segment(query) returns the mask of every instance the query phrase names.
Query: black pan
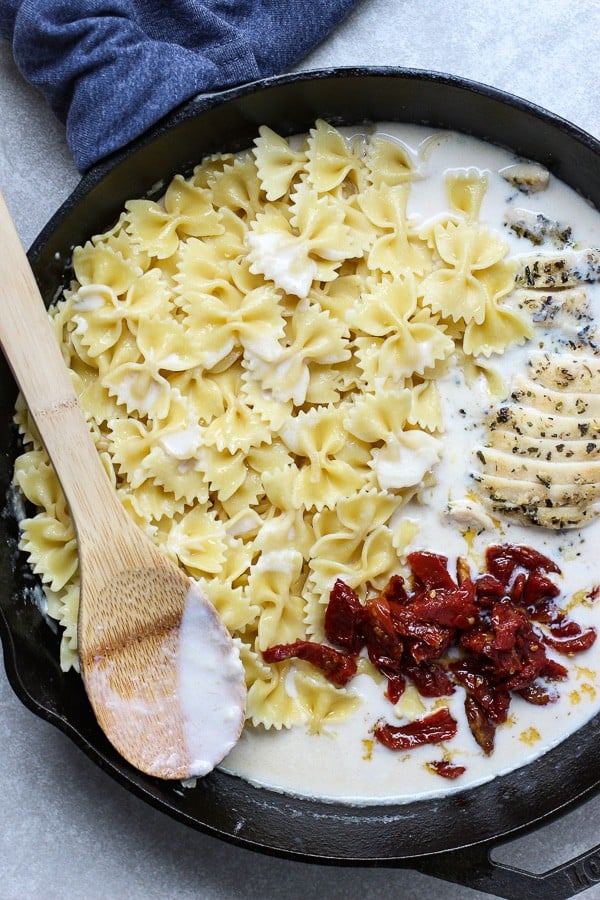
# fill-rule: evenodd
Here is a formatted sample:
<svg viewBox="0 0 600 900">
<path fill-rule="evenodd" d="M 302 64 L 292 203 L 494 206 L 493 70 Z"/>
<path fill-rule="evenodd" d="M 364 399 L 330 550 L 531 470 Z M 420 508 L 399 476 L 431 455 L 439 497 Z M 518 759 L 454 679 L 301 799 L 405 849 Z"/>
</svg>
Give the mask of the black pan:
<svg viewBox="0 0 600 900">
<path fill-rule="evenodd" d="M 600 785 L 599 716 L 536 762 L 482 786 L 443 798 L 395 806 L 348 807 L 288 797 L 252 786 L 216 771 L 187 791 L 136 772 L 117 755 L 98 728 L 77 675 L 61 673 L 58 662 L 58 637 L 45 621 L 27 589 L 35 582 L 17 548 L 17 527 L 9 513 L 0 518 L 0 628 L 8 677 L 19 698 L 33 711 L 61 729 L 99 765 L 134 794 L 186 824 L 245 847 L 307 861 L 374 865 L 405 865 L 509 897 L 567 897 L 588 886 L 599 871 L 600 847 L 539 879 L 492 864 L 487 854 L 494 841 L 545 820 L 589 796 Z M 306 131 L 319 116 L 337 124 L 394 120 L 459 130 L 497 143 L 538 161 L 600 208 L 600 143 L 568 123 L 536 107 L 488 87 L 437 74 L 395 69 L 340 69 L 273 78 L 187 103 L 128 149 L 90 171 L 34 243 L 29 256 L 47 304 L 68 279 L 71 248 L 112 224 L 127 199 L 154 193 L 176 173 L 189 171 L 205 154 L 248 148 L 262 123 L 285 135 Z M 7 492 L 18 441 L 11 424 L 16 388 L 2 359 L 0 367 L 0 497 Z"/>
</svg>

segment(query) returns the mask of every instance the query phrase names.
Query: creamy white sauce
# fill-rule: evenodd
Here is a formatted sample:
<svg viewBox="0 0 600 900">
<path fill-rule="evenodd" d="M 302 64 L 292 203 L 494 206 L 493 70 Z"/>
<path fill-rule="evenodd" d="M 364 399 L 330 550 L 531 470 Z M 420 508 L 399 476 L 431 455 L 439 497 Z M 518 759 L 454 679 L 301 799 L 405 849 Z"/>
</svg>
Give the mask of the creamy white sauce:
<svg viewBox="0 0 600 900">
<path fill-rule="evenodd" d="M 226 632 L 214 610 L 200 592 L 199 588 L 193 585 L 187 595 L 180 627 L 177 660 L 179 700 L 183 716 L 185 744 L 189 759 L 191 775 L 202 776 L 212 770 L 234 746 L 242 729 L 245 713 L 245 675 L 238 651 Z"/>
<path fill-rule="evenodd" d="M 569 669 L 569 679 L 557 684 L 560 697 L 555 704 L 538 708 L 513 695 L 508 722 L 497 729 L 494 753 L 487 758 L 473 739 L 464 714 L 464 691 L 458 687 L 452 696 L 436 701 L 420 698 L 411 690 L 395 709 L 384 696 L 385 685 L 362 674 L 351 682 L 348 690 L 362 699 L 354 717 L 314 735 L 301 727 L 278 731 L 248 728 L 221 767 L 261 786 L 288 793 L 358 804 L 407 802 L 462 790 L 524 765 L 543 754 L 588 721 L 600 708 L 600 638 L 591 649 L 571 658 L 547 651 Z M 410 549 L 427 549 L 448 556 L 451 573 L 459 556 L 466 557 L 474 570 L 481 568 L 486 547 L 499 542 L 524 543 L 554 558 L 562 568 L 560 604 L 566 604 L 576 592 L 589 592 L 600 580 L 596 549 L 600 541 L 600 520 L 578 530 L 558 532 L 492 519 L 472 497 L 473 448 L 483 436 L 482 418 L 492 403 L 483 378 L 477 384 L 466 384 L 460 368 L 453 369 L 439 384 L 444 404 L 445 429 L 441 458 L 435 469 L 438 484 L 425 490 L 400 512 L 420 524 Z M 419 223 L 448 212 L 444 175 L 448 169 L 475 167 L 488 173 L 489 183 L 478 220 L 501 234 L 513 254 L 531 253 L 537 248 L 502 225 L 508 208 L 525 207 L 572 227 L 576 247 L 600 247 L 600 214 L 569 188 L 551 176 L 546 189 L 527 195 L 508 183 L 500 171 L 522 161 L 508 152 L 464 135 L 445 133 L 431 139 L 431 132 L 421 127 L 383 124 L 378 132 L 404 142 L 413 158 L 429 137 L 420 179 L 412 183 L 408 213 Z M 404 724 L 396 714 L 416 717 L 440 706 L 447 706 L 459 725 L 458 736 L 444 744 L 424 746 L 405 753 L 391 751 L 374 741 L 372 730 L 378 719 Z M 512 372 L 524 371 L 527 357 L 537 346 L 549 347 L 553 337 L 541 331 L 531 342 L 488 360 L 509 384 Z M 600 624 L 599 601 L 577 604 L 569 613 L 583 627 Z M 444 758 L 467 768 L 465 774 L 451 782 L 432 773 L 425 764 Z M 600 288 L 597 283 L 584 285 L 596 322 L 600 317 Z M 393 467 L 382 466 L 382 479 L 395 478 Z M 302 297 L 303 286 L 294 283 L 294 292 Z M 360 135 L 358 130 L 346 129 L 346 136 Z M 471 533 L 466 531 L 471 518 L 476 526 Z"/>
</svg>

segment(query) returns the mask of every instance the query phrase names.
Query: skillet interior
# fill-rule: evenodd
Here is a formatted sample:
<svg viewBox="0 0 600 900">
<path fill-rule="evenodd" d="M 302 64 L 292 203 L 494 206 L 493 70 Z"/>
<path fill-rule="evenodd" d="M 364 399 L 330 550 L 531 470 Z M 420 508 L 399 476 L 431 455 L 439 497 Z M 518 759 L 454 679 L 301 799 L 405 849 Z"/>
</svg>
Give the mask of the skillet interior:
<svg viewBox="0 0 600 900">
<path fill-rule="evenodd" d="M 49 628 L 27 590 L 35 583 L 16 547 L 16 525 L 6 510 L 0 519 L 0 622 L 7 672 L 13 688 L 25 705 L 63 730 L 99 765 L 141 798 L 190 825 L 251 848 L 314 861 L 389 863 L 492 840 L 550 816 L 594 790 L 600 781 L 597 739 L 600 716 L 535 763 L 480 787 L 437 800 L 402 805 L 355 808 L 296 799 L 256 788 L 216 771 L 190 791 L 141 775 L 120 759 L 98 728 L 77 675 L 61 673 L 58 662 L 58 638 Z M 129 149 L 90 172 L 36 241 L 29 255 L 47 304 L 68 277 L 71 247 L 111 225 L 127 198 L 155 193 L 177 172 L 186 172 L 206 154 L 248 148 L 260 124 L 267 124 L 283 134 L 305 132 L 318 116 L 339 124 L 365 121 L 398 120 L 460 130 L 498 143 L 537 160 L 600 207 L 600 144 L 564 121 L 498 91 L 450 77 L 406 70 L 340 70 L 280 77 L 188 103 Z M 10 424 L 16 389 L 2 359 L 0 365 L 0 496 L 5 497 L 17 446 Z"/>
</svg>

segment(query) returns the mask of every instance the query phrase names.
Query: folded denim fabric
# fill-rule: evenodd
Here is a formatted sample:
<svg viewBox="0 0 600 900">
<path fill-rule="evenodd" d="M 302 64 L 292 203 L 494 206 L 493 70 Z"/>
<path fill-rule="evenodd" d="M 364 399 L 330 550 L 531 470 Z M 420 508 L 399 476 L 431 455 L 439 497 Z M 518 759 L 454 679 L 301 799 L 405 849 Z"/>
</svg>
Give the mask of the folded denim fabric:
<svg viewBox="0 0 600 900">
<path fill-rule="evenodd" d="M 66 125 L 67 140 L 79 170 L 84 171 L 99 160 L 129 143 L 176 106 L 194 96 L 283 72 L 309 52 L 346 14 L 358 0 L 161 0 L 0 0 L 0 36 L 11 40 L 15 62 L 25 78 L 42 91 L 53 110 Z"/>
</svg>

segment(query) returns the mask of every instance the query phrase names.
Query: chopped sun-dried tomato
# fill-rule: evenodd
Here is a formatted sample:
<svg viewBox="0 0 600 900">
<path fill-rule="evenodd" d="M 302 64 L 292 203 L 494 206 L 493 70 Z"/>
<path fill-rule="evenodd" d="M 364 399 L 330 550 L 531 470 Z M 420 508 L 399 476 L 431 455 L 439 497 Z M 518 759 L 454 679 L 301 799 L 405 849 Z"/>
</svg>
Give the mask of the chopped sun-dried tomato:
<svg viewBox="0 0 600 900">
<path fill-rule="evenodd" d="M 560 575 L 560 569 L 554 561 L 532 548 L 520 545 L 503 544 L 490 546 L 486 552 L 486 562 L 488 572 L 500 580 L 503 584 L 507 585 L 515 569 L 521 567 L 529 571 L 548 572 L 554 572 Z"/>
<path fill-rule="evenodd" d="M 597 636 L 596 629 L 592 627 L 578 635 L 570 638 L 556 639 L 549 635 L 544 635 L 544 640 L 546 644 L 561 653 L 568 655 L 585 651 L 591 647 L 595 641 Z"/>
<path fill-rule="evenodd" d="M 480 703 L 469 693 L 465 700 L 465 710 L 470 729 L 476 741 L 486 755 L 490 755 L 494 748 L 496 725 L 489 719 Z"/>
<path fill-rule="evenodd" d="M 416 587 L 428 590 L 440 588 L 453 591 L 457 586 L 450 575 L 447 568 L 448 559 L 444 556 L 426 551 L 415 551 L 407 555 L 407 561 L 410 567 Z"/>
<path fill-rule="evenodd" d="M 413 682 L 422 696 L 434 698 L 450 695 L 454 693 L 454 686 L 450 675 L 438 664 L 431 662 L 424 661 L 419 664 L 405 664 L 403 668 L 403 672 L 410 677 Z"/>
<path fill-rule="evenodd" d="M 400 667 L 404 649 L 401 637 L 395 629 L 389 604 L 385 599 L 378 597 L 369 601 L 365 608 L 364 625 L 364 633 L 369 659 L 382 673 L 389 677 L 401 673 Z"/>
<path fill-rule="evenodd" d="M 531 704 L 544 706 L 556 702 L 559 696 L 558 691 L 554 688 L 550 688 L 540 683 L 535 682 L 517 692 L 524 700 Z"/>
<path fill-rule="evenodd" d="M 331 592 L 325 615 L 324 627 L 326 636 L 329 641 L 343 648 L 351 653 L 358 653 L 364 644 L 364 639 L 362 630 L 363 608 L 355 591 L 347 585 L 341 579 L 337 579 Z"/>
<path fill-rule="evenodd" d="M 437 774 L 445 778 L 453 780 L 461 776 L 466 770 L 466 766 L 457 765 L 445 760 L 441 760 L 437 761 L 431 761 L 426 764 L 428 768 Z"/>
<path fill-rule="evenodd" d="M 555 598 L 561 593 L 559 587 L 541 572 L 536 569 L 528 573 L 523 596 L 523 603 L 528 606 L 532 605 L 536 605 L 543 601 Z"/>
<path fill-rule="evenodd" d="M 547 647 L 569 656 L 589 649 L 597 637 L 595 628 L 584 629 L 565 615 L 556 601 L 561 591 L 548 574 L 560 574 L 560 568 L 550 559 L 531 547 L 503 544 L 489 547 L 486 553 L 487 572 L 472 575 L 465 560 L 457 568 L 457 582 L 450 575 L 446 556 L 419 550 L 407 556 L 412 578 L 409 587 L 402 576 L 393 574 L 380 594 L 361 603 L 357 593 L 340 579 L 335 582 L 325 614 L 325 632 L 328 642 L 342 649 L 306 641 L 273 647 L 263 653 L 267 663 L 295 657 L 314 663 L 336 686 L 344 686 L 357 671 L 357 656 L 365 647 L 372 664 L 387 678 L 386 697 L 395 704 L 403 694 L 408 678 L 424 698 L 450 696 L 458 684 L 466 691 L 465 710 L 470 729 L 486 755 L 493 751 L 496 727 L 506 721 L 513 691 L 529 703 L 544 706 L 555 701 L 558 691 L 544 683 L 566 679 L 569 670 L 546 655 Z M 378 725 L 375 734 L 381 742 L 396 749 L 449 739 L 448 731 L 456 727 L 453 720 L 437 731 L 435 726 L 445 717 L 443 711 L 404 726 Z"/>
<path fill-rule="evenodd" d="M 299 640 L 293 643 L 273 646 L 263 652 L 263 658 L 270 663 L 279 662 L 291 658 L 298 658 L 309 662 L 323 671 L 327 679 L 337 686 L 343 687 L 357 672 L 356 660 L 351 656 L 324 645 L 313 642 Z"/>
<path fill-rule="evenodd" d="M 421 745 L 432 743 L 438 743 L 453 738 L 457 732 L 457 723 L 451 715 L 447 707 L 443 708 L 429 715 L 411 722 L 403 726 L 396 726 L 383 722 L 378 722 L 375 727 L 374 733 L 377 740 L 391 750 L 408 750 Z"/>
</svg>

